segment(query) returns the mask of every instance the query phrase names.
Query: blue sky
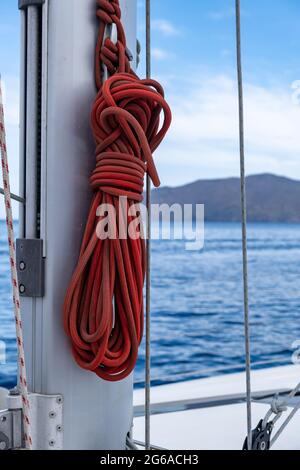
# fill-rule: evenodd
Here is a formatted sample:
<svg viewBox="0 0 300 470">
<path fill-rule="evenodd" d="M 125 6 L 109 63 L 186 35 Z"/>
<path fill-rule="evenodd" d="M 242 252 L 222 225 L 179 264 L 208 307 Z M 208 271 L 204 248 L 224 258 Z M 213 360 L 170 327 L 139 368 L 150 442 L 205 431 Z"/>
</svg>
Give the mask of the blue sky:
<svg viewBox="0 0 300 470">
<path fill-rule="evenodd" d="M 235 21 L 234 11 L 235 5 L 235 0 L 192 0 L 185 3 L 191 7 L 184 9 L 180 0 L 153 0 L 154 35 L 153 40 L 153 46 L 169 52 L 169 60 L 155 62 L 154 73 L 159 74 L 177 70 L 186 66 L 192 68 L 197 65 L 209 69 L 211 73 L 235 74 L 235 39 L 234 35 Z M 299 75 L 300 64 L 299 59 L 299 33 L 300 3 L 296 0 L 241 0 L 242 7 L 244 64 L 245 79 L 254 83 L 268 86 L 274 82 L 280 82 L 287 85 Z M 170 23 L 172 28 L 159 28 L 159 19 Z M 143 20 L 143 1 L 140 1 L 140 19 Z"/>
<path fill-rule="evenodd" d="M 235 57 L 234 0 L 191 0 L 187 3 L 180 0 L 152 0 L 153 54 L 153 77 L 161 80 L 165 87 L 166 95 L 173 109 L 174 119 L 172 129 L 163 145 L 156 153 L 157 164 L 163 185 L 177 185 L 200 178 L 211 178 L 238 175 L 239 170 Z M 300 178 L 300 103 L 291 85 L 300 78 L 300 42 L 299 38 L 300 0 L 242 0 L 243 59 L 245 86 L 247 173 L 270 172 Z M 17 163 L 18 159 L 18 86 L 19 64 L 19 14 L 17 8 L 17 0 L 0 0 L 0 69 L 5 85 L 8 142 L 12 171 L 12 189 L 18 191 Z M 144 1 L 138 0 L 138 35 L 144 49 Z M 144 59 L 139 69 L 140 76 L 144 75 Z"/>
</svg>

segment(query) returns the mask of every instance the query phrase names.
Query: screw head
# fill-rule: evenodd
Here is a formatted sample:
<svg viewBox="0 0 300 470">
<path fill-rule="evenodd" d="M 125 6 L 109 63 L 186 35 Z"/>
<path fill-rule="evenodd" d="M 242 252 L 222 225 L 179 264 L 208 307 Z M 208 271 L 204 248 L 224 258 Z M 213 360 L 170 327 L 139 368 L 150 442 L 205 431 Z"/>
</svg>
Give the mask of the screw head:
<svg viewBox="0 0 300 470">
<path fill-rule="evenodd" d="M 20 270 L 23 271 L 26 269 L 26 265 L 25 262 L 21 261 L 19 265 Z"/>
<path fill-rule="evenodd" d="M 53 411 L 52 410 L 49 414 L 49 416 L 52 420 L 53 419 L 56 417 L 56 413 Z"/>
<path fill-rule="evenodd" d="M 0 422 L 4 423 L 4 421 L 5 423 L 7 419 L 6 416 L 2 416 L 0 419 Z"/>
<path fill-rule="evenodd" d="M 58 404 L 62 404 L 63 402 L 63 398 L 61 397 L 57 397 L 56 401 Z"/>
<path fill-rule="evenodd" d="M 62 432 L 62 425 L 57 425 L 56 429 L 58 433 L 59 432 Z"/>
<path fill-rule="evenodd" d="M 6 450 L 7 446 L 5 442 L 3 441 L 1 441 L 0 444 L 0 450 Z"/>
<path fill-rule="evenodd" d="M 26 290 L 25 286 L 22 284 L 19 286 L 19 290 L 21 294 L 24 294 Z"/>
<path fill-rule="evenodd" d="M 55 439 L 54 441 L 53 439 L 49 441 L 49 446 L 53 447 L 55 444 Z"/>
</svg>

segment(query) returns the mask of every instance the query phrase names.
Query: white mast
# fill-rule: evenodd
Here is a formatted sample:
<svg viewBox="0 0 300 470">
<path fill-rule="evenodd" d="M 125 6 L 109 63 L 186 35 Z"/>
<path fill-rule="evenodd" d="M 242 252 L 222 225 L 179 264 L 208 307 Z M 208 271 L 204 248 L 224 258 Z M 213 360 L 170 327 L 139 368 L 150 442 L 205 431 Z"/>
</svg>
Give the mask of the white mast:
<svg viewBox="0 0 300 470">
<path fill-rule="evenodd" d="M 27 200 L 26 210 L 21 209 L 21 238 L 40 238 L 43 242 L 43 255 L 45 259 L 45 278 L 44 295 L 36 298 L 24 297 L 22 302 L 26 355 L 30 391 L 44 395 L 59 394 L 63 395 L 63 449 L 125 449 L 126 434 L 130 430 L 132 419 L 132 377 L 120 383 L 109 383 L 99 380 L 94 374 L 83 371 L 75 363 L 72 357 L 69 342 L 62 328 L 62 308 L 65 292 L 78 257 L 81 239 L 91 199 L 89 177 L 94 164 L 94 147 L 90 125 L 90 110 L 96 91 L 94 81 L 94 53 L 98 23 L 96 16 L 96 0 L 20 0 L 23 36 L 21 126 L 21 169 L 25 170 L 20 183 Z M 136 56 L 136 0 L 121 0 L 122 13 L 130 50 Z M 38 286 L 26 286 L 24 281 L 25 294 Z M 49 448 L 56 448 L 56 443 L 52 441 Z"/>
</svg>

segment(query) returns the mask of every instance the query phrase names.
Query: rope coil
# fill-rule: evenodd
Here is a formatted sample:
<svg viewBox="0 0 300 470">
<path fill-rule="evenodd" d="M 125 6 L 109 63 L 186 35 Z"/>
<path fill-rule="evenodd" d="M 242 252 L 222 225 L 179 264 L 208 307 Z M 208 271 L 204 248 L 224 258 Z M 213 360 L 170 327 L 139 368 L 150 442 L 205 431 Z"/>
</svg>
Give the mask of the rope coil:
<svg viewBox="0 0 300 470">
<path fill-rule="evenodd" d="M 145 242 L 141 237 L 137 239 L 121 239 L 118 232 L 116 239 L 99 239 L 97 235 L 97 226 L 102 217 L 97 215 L 97 210 L 102 204 L 111 205 L 116 209 L 117 222 L 128 227 L 129 219 L 125 220 L 119 211 L 119 197 L 127 197 L 127 211 L 135 204 L 143 200 L 144 174 L 151 176 L 154 186 L 159 186 L 160 182 L 152 155 L 162 141 L 171 124 L 171 111 L 165 100 L 162 87 L 153 80 L 140 80 L 131 68 L 127 52 L 126 38 L 122 24 L 119 0 L 98 0 L 97 15 L 100 19 L 100 24 L 96 52 L 95 78 L 98 92 L 92 108 L 91 124 L 96 146 L 96 167 L 91 176 L 90 182 L 94 195 L 80 252 L 79 260 L 68 289 L 64 305 L 64 328 L 71 341 L 74 358 L 80 367 L 92 371 L 104 380 L 113 381 L 122 380 L 132 372 L 137 360 L 138 350 L 143 334 L 143 290 L 146 267 Z M 115 25 L 117 32 L 117 44 L 113 43 L 110 38 L 105 38 L 106 29 Z M 104 65 L 112 76 L 103 82 L 103 66 Z M 164 114 L 164 122 L 160 126 L 160 113 Z"/>
</svg>

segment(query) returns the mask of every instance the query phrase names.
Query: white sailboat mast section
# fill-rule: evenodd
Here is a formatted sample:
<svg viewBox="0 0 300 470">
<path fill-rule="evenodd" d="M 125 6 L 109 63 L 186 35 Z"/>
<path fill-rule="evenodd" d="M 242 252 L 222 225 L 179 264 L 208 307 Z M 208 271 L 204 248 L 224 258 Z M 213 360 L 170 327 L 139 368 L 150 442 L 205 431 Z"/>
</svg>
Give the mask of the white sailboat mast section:
<svg viewBox="0 0 300 470">
<path fill-rule="evenodd" d="M 96 93 L 94 78 L 94 55 L 98 26 L 96 15 L 96 0 L 40 0 L 39 5 L 27 6 L 22 11 L 22 25 L 21 142 L 21 189 L 27 200 L 26 209 L 21 208 L 20 215 L 21 237 L 42 239 L 45 261 L 45 292 L 43 297 L 36 298 L 22 297 L 25 345 L 30 391 L 46 395 L 59 394 L 63 396 L 63 449 L 125 449 L 126 436 L 132 425 L 132 407 L 133 381 L 131 377 L 119 383 L 110 383 L 102 381 L 93 374 L 80 369 L 73 360 L 69 342 L 63 330 L 62 309 L 66 289 L 77 261 L 82 237 L 92 195 L 89 185 L 89 176 L 95 164 L 95 150 L 90 125 L 91 106 Z M 121 0 L 123 21 L 127 34 L 129 50 L 136 57 L 136 0 Z"/>
</svg>

